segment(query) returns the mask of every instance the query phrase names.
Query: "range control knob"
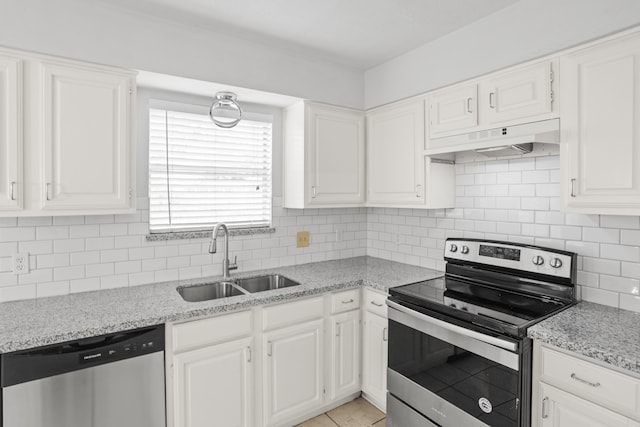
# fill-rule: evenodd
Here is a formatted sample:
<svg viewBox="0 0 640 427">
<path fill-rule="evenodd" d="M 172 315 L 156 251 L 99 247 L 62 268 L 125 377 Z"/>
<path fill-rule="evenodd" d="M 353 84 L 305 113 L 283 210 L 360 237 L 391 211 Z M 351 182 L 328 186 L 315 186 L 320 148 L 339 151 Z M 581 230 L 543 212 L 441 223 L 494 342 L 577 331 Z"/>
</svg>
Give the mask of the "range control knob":
<svg viewBox="0 0 640 427">
<path fill-rule="evenodd" d="M 538 255 L 537 255 L 532 258 L 532 260 L 533 264 L 539 266 L 543 265 L 544 263 L 544 259 L 542 256 Z"/>
<path fill-rule="evenodd" d="M 451 304 L 448 305 L 453 308 L 457 308 L 456 304 L 451 303 Z"/>
<path fill-rule="evenodd" d="M 463 311 L 468 312 L 468 308 L 466 307 L 461 307 L 462 312 Z"/>
<path fill-rule="evenodd" d="M 463 245 L 461 249 L 461 253 L 464 254 L 468 254 L 469 252 L 469 247 Z"/>
<path fill-rule="evenodd" d="M 561 259 L 556 257 L 550 260 L 550 266 L 554 268 L 558 268 L 562 267 L 563 264 Z"/>
<path fill-rule="evenodd" d="M 451 244 L 449 250 L 450 248 L 450 252 L 455 252 L 453 253 L 457 252 L 458 248 L 457 245 L 453 244 Z"/>
</svg>

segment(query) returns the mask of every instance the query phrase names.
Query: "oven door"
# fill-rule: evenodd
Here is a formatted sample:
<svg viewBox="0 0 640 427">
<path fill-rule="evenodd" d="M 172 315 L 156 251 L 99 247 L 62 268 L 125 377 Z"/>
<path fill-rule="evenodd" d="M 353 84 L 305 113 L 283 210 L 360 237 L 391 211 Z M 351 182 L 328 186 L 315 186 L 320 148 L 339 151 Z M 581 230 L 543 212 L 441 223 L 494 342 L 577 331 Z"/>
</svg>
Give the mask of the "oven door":
<svg viewBox="0 0 640 427">
<path fill-rule="evenodd" d="M 424 423 L 412 422 L 416 427 L 429 426 L 435 424 L 447 427 L 471 426 L 528 426 L 528 410 L 522 411 L 523 397 L 528 400 L 529 392 L 522 393 L 529 385 L 530 379 L 523 375 L 523 364 L 530 363 L 530 350 L 524 355 L 521 347 L 526 343 L 484 334 L 442 320 L 389 300 L 389 334 L 388 381 L 389 399 L 395 399 L 388 412 L 388 425 L 392 427 L 404 426 L 401 421 L 409 410 L 424 415 Z"/>
</svg>

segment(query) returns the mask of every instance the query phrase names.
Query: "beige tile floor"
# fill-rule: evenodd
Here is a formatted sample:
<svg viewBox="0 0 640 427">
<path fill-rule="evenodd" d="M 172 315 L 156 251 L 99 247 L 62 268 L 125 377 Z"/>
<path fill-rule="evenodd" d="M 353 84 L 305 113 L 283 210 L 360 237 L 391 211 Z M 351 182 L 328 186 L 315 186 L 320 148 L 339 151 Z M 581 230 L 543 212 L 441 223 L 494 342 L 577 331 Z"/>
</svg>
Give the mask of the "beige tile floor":
<svg viewBox="0 0 640 427">
<path fill-rule="evenodd" d="M 361 397 L 354 400 L 321 415 L 306 421 L 296 427 L 386 427 L 386 422 L 385 414 Z"/>
</svg>

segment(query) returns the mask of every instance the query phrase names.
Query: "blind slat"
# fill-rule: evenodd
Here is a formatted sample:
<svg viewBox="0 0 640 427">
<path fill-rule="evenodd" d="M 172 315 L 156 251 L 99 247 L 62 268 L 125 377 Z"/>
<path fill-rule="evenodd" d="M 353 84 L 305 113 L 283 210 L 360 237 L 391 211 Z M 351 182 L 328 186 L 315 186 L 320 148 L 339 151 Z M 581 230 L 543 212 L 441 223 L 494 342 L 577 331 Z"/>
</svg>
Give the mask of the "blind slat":
<svg viewBox="0 0 640 427">
<path fill-rule="evenodd" d="M 206 115 L 150 108 L 149 119 L 149 173 L 150 227 L 152 232 L 184 231 L 211 228 L 215 222 L 224 222 L 233 228 L 271 226 L 271 198 L 272 186 L 271 151 L 272 123 L 243 119 L 236 127 L 229 129 L 217 128 Z"/>
</svg>

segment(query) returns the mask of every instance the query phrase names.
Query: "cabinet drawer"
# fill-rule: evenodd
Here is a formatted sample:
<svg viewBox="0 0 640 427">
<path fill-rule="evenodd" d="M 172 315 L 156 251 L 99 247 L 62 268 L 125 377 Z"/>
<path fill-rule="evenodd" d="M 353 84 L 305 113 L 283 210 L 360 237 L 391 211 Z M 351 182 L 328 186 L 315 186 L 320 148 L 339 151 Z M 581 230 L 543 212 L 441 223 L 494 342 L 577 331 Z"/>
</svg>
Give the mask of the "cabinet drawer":
<svg viewBox="0 0 640 427">
<path fill-rule="evenodd" d="M 367 289 L 363 289 L 363 304 L 367 311 L 374 313 L 387 319 L 387 294 L 385 294 Z"/>
<path fill-rule="evenodd" d="M 238 337 L 250 335 L 252 332 L 252 315 L 251 311 L 245 311 L 174 325 L 172 329 L 173 349 L 175 353 L 187 350 L 230 340 Z"/>
<path fill-rule="evenodd" d="M 542 379 L 546 382 L 557 386 L 589 400 L 607 407 L 633 413 L 637 413 L 640 408 L 640 380 L 571 356 L 553 350 L 542 346 L 541 351 L 541 362 Z"/>
<path fill-rule="evenodd" d="M 334 314 L 343 312 L 359 308 L 360 304 L 360 288 L 345 291 L 332 294 L 331 299 L 331 313 Z"/>
<path fill-rule="evenodd" d="M 269 330 L 285 326 L 289 326 L 303 321 L 323 317 L 323 297 L 317 297 L 268 307 L 263 310 L 263 330 Z"/>
</svg>

